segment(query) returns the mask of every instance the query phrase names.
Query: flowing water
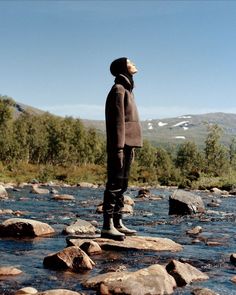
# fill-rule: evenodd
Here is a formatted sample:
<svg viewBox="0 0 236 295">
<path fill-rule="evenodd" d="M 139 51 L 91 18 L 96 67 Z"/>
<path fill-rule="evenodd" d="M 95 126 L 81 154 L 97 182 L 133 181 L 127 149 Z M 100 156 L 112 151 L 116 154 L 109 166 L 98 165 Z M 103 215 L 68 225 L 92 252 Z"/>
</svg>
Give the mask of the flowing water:
<svg viewBox="0 0 236 295">
<path fill-rule="evenodd" d="M 59 194 L 70 194 L 75 196 L 75 201 L 54 201 L 50 195 L 36 195 L 30 193 L 30 187 L 26 187 L 18 192 L 8 190 L 10 196 L 9 200 L 0 201 L 0 209 L 8 209 L 24 211 L 25 215 L 21 217 L 38 220 L 50 224 L 56 231 L 55 236 L 31 239 L 20 239 L 0 238 L 0 266 L 12 266 L 17 267 L 24 271 L 22 275 L 0 279 L 0 295 L 10 295 L 22 287 L 32 286 L 41 291 L 50 289 L 63 288 L 89 294 L 96 294 L 91 290 L 83 289 L 81 282 L 92 276 L 119 268 L 134 271 L 157 263 L 165 265 L 172 259 L 182 259 L 208 274 L 209 280 L 201 282 L 196 282 L 188 286 L 176 289 L 174 294 L 190 294 L 193 289 L 199 287 L 206 287 L 222 295 L 236 295 L 236 285 L 229 280 L 236 275 L 236 268 L 229 260 L 230 254 L 236 253 L 236 226 L 235 197 L 220 198 L 220 207 L 211 209 L 209 213 L 199 216 L 191 216 L 177 217 L 168 215 L 169 206 L 168 199 L 173 190 L 165 189 L 151 190 L 152 194 L 163 196 L 162 200 L 142 201 L 136 199 L 133 216 L 127 216 L 126 224 L 136 229 L 140 235 L 169 238 L 184 246 L 183 251 L 177 253 L 165 252 L 135 251 L 123 251 L 119 252 L 111 251 L 104 251 L 101 255 L 91 256 L 96 263 L 96 267 L 92 270 L 84 273 L 73 273 L 69 271 L 57 271 L 44 268 L 43 263 L 44 257 L 53 252 L 61 251 L 66 245 L 66 236 L 62 234 L 63 228 L 79 218 L 89 221 L 96 220 L 101 228 L 102 222 L 102 216 L 96 213 L 96 207 L 102 201 L 103 189 L 59 188 Z M 203 229 L 199 243 L 193 243 L 194 238 L 186 234 L 186 230 L 190 229 L 199 224 Z M 219 198 L 207 193 L 198 193 L 203 199 L 205 204 L 210 203 L 212 199 Z M 216 241 L 222 244 L 218 246 L 207 246 L 206 241 Z M 12 215 L 0 215 L 0 222 L 12 217 Z M 127 192 L 134 199 L 137 194 L 137 190 Z"/>
</svg>

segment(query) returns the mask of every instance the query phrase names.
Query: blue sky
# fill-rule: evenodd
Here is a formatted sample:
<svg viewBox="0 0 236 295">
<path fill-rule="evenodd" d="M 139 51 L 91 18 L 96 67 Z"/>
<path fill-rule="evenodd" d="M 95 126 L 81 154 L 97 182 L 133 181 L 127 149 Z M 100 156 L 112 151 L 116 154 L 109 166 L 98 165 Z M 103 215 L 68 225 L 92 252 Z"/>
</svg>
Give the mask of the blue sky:
<svg viewBox="0 0 236 295">
<path fill-rule="evenodd" d="M 101 0 L 89 1 L 46 1 L 0 0 L 0 17 L 1 21 L 0 32 L 0 94 L 11 96 L 17 101 L 60 115 L 91 119 L 104 119 L 104 107 L 106 96 L 114 80 L 109 71 L 110 62 L 115 58 L 126 56 L 135 62 L 139 70 L 135 77 L 135 95 L 141 119 L 155 119 L 190 114 L 196 114 L 219 111 L 236 113 L 236 16 L 236 1 L 196 1 L 157 1 Z"/>
</svg>

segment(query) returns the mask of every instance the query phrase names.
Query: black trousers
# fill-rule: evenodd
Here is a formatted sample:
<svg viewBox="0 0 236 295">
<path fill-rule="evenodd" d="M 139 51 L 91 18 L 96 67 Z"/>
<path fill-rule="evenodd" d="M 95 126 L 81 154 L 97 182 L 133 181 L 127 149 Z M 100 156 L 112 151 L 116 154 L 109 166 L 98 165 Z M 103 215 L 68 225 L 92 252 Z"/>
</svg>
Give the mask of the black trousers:
<svg viewBox="0 0 236 295">
<path fill-rule="evenodd" d="M 103 210 L 104 213 L 112 216 L 114 212 L 115 213 L 119 213 L 124 206 L 124 192 L 127 190 L 131 164 L 133 160 L 134 155 L 133 148 L 128 146 L 124 146 L 123 153 L 113 152 L 108 152 L 107 163 L 107 179 L 106 188 L 104 193 Z"/>
</svg>

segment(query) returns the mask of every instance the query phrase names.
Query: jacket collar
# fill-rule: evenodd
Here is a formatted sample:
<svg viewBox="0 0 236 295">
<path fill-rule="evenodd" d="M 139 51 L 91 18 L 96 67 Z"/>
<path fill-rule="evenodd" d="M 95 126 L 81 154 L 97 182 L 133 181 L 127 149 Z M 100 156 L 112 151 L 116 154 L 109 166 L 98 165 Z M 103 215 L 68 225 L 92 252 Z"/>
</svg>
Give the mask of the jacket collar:
<svg viewBox="0 0 236 295">
<path fill-rule="evenodd" d="M 130 91 L 132 91 L 133 88 L 131 83 L 129 79 L 125 75 L 121 74 L 120 74 L 116 76 L 115 80 L 115 84 L 120 84 L 124 86 L 124 88 L 125 88 Z"/>
</svg>

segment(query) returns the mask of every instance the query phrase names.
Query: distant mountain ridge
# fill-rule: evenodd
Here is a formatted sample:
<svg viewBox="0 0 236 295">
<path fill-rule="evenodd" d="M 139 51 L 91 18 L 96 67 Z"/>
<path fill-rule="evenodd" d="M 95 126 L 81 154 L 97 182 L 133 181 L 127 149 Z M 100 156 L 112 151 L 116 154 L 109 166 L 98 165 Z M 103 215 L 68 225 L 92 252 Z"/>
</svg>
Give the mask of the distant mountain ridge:
<svg viewBox="0 0 236 295">
<path fill-rule="evenodd" d="M 155 119 L 142 121 L 143 137 L 151 142 L 155 145 L 177 145 L 186 141 L 194 141 L 197 145 L 201 146 L 203 145 L 207 135 L 207 124 L 216 124 L 221 127 L 223 131 L 222 140 L 223 143 L 228 145 L 231 141 L 233 137 L 236 137 L 236 114 L 230 113 L 217 112 L 215 113 L 211 113 L 196 115 L 189 114 L 177 117 L 161 119 Z M 38 115 L 45 113 L 44 111 L 38 109 L 21 103 L 16 102 L 13 106 L 14 112 L 14 116 L 18 116 L 20 113 L 27 112 L 31 114 Z M 98 130 L 105 135 L 105 122 L 102 120 L 96 120 L 82 119 L 81 121 L 84 123 L 85 127 L 92 127 Z"/>
</svg>

